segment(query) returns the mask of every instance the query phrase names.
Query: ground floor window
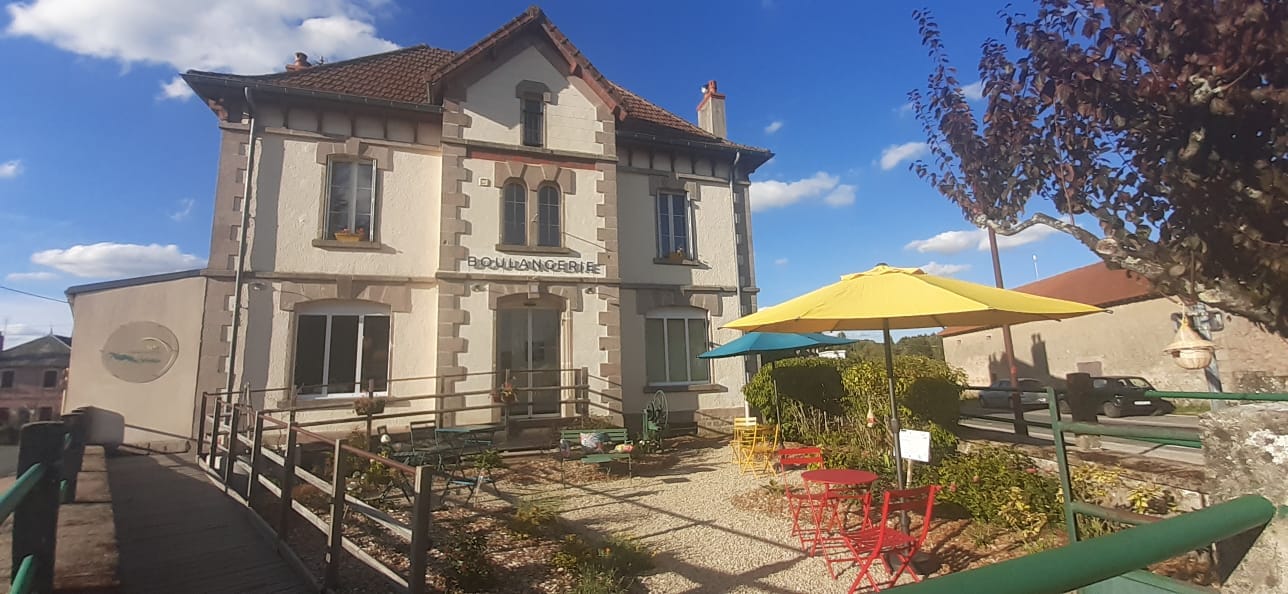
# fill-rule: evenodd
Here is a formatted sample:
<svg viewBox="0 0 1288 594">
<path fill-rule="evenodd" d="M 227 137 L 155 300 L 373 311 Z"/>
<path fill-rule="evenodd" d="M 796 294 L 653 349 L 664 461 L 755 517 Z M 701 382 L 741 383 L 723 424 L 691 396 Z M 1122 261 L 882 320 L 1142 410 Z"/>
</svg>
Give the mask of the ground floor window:
<svg viewBox="0 0 1288 594">
<path fill-rule="evenodd" d="M 706 383 L 710 381 L 709 365 L 706 360 L 699 359 L 698 355 L 708 350 L 708 323 L 706 311 L 694 308 L 676 307 L 655 310 L 646 315 L 645 326 L 646 373 L 649 385 L 680 385 Z"/>
<path fill-rule="evenodd" d="M 294 382 L 302 395 L 342 397 L 353 396 L 372 390 L 382 394 L 387 392 L 390 336 L 390 318 L 387 310 L 373 304 L 348 304 L 304 309 L 298 316 L 296 331 Z"/>
<path fill-rule="evenodd" d="M 38 420 L 43 421 L 49 421 L 53 419 L 53 407 L 39 407 L 37 412 Z"/>
</svg>

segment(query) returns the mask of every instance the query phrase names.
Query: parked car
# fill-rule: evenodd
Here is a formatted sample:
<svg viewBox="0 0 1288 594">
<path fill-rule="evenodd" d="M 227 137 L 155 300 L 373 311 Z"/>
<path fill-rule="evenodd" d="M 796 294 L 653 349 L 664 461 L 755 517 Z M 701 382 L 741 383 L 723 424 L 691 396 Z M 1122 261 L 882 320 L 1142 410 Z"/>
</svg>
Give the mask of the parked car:
<svg viewBox="0 0 1288 594">
<path fill-rule="evenodd" d="M 1175 405 L 1163 399 L 1145 396 L 1146 392 L 1156 390 L 1146 378 L 1135 376 L 1104 376 L 1092 378 L 1093 397 L 1098 404 L 1100 412 L 1108 417 L 1116 418 L 1127 415 L 1160 415 L 1167 414 L 1175 410 Z"/>
<path fill-rule="evenodd" d="M 981 390 L 979 394 L 979 400 L 981 407 L 1010 409 L 1011 384 L 1009 379 L 998 379 L 993 382 L 988 390 Z M 1018 386 L 1021 391 L 1021 405 L 1027 407 L 1045 406 L 1047 402 L 1046 390 L 1047 386 L 1037 379 L 1029 378 L 1018 378 Z"/>
</svg>

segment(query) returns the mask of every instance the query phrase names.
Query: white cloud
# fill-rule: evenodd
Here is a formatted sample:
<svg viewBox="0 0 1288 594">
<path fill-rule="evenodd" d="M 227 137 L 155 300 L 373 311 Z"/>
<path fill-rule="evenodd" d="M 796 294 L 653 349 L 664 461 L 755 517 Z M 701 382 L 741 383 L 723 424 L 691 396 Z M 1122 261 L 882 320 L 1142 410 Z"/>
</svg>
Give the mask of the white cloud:
<svg viewBox="0 0 1288 594">
<path fill-rule="evenodd" d="M 5 281 L 14 282 L 45 281 L 54 279 L 58 277 L 56 273 L 44 271 L 38 272 L 30 272 L 10 273 L 5 276 Z"/>
<path fill-rule="evenodd" d="M 15 159 L 0 163 L 0 179 L 14 178 L 23 172 L 22 160 Z"/>
<path fill-rule="evenodd" d="M 943 264 L 932 261 L 919 267 L 922 270 L 928 274 L 942 276 L 950 276 L 967 270 L 972 267 L 968 264 Z"/>
<path fill-rule="evenodd" d="M 784 122 L 777 120 L 773 121 L 764 128 L 764 132 L 767 134 L 773 134 L 780 130 L 784 126 Z"/>
<path fill-rule="evenodd" d="M 984 87 L 982 80 L 964 86 L 960 89 L 963 95 L 966 99 L 973 101 L 978 101 L 983 99 Z"/>
<path fill-rule="evenodd" d="M 778 258 L 774 260 L 774 264 L 777 265 L 781 266 L 785 265 L 789 263 L 789 259 L 784 257 L 785 258 Z"/>
<path fill-rule="evenodd" d="M 896 112 L 901 118 L 910 114 L 914 111 L 914 106 L 912 102 L 906 102 L 896 109 Z"/>
<path fill-rule="evenodd" d="M 840 184 L 831 192 L 823 198 L 825 204 L 836 207 L 849 205 L 855 203 L 857 187 L 849 184 Z"/>
<path fill-rule="evenodd" d="M 181 252 L 177 245 L 144 245 L 103 242 L 89 245 L 77 245 L 64 249 L 51 249 L 34 253 L 30 258 L 33 263 L 50 267 L 75 276 L 87 278 L 113 278 L 148 275 L 194 268 L 202 266 L 206 260 L 197 256 Z"/>
<path fill-rule="evenodd" d="M 856 196 L 856 187 L 848 184 L 840 184 L 840 177 L 820 171 L 810 177 L 788 182 L 774 180 L 753 182 L 750 188 L 753 211 L 786 206 L 806 200 L 821 199 L 825 204 L 836 207 L 852 204 Z"/>
<path fill-rule="evenodd" d="M 312 58 L 324 57 L 330 61 L 396 49 L 396 44 L 377 35 L 370 9 L 379 7 L 379 3 L 366 0 L 308 0 L 289 2 L 254 0 L 223 0 L 219 2 L 174 2 L 170 0 L 31 0 L 6 5 L 10 21 L 5 34 L 30 37 L 79 55 L 118 61 L 127 67 L 137 64 L 163 65 L 176 69 L 225 70 L 246 74 L 259 74 L 282 70 L 295 51 L 305 51 Z M 182 99 L 190 96 L 174 79 L 162 84 L 161 97 Z"/>
<path fill-rule="evenodd" d="M 905 245 L 905 249 L 912 250 L 922 253 L 936 253 L 950 255 L 973 249 L 980 251 L 988 251 L 989 245 L 986 231 L 982 229 L 960 230 L 942 232 L 928 239 L 915 240 Z M 1015 235 L 1009 236 L 997 235 L 998 249 L 1008 249 L 1036 242 L 1058 232 L 1050 227 L 1043 225 L 1034 225 Z"/>
<path fill-rule="evenodd" d="M 194 96 L 194 92 L 181 77 L 176 76 L 168 82 L 160 83 L 161 89 L 158 99 L 167 99 L 186 100 Z"/>
<path fill-rule="evenodd" d="M 909 142 L 899 145 L 892 145 L 885 148 L 882 152 L 879 163 L 882 170 L 890 170 L 899 165 L 901 162 L 917 158 L 928 150 L 927 144 L 922 142 Z"/>
<path fill-rule="evenodd" d="M 172 220 L 177 222 L 181 222 L 189 218 L 195 205 L 195 200 L 191 198 L 185 198 L 178 201 L 178 210 L 177 210 L 169 215 Z"/>
</svg>

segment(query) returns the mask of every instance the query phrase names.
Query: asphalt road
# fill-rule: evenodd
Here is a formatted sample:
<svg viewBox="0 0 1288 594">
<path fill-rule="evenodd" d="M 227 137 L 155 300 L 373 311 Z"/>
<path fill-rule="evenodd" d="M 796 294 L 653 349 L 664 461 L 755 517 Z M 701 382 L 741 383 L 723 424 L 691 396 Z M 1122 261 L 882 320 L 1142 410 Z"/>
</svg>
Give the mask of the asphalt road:
<svg viewBox="0 0 1288 594">
<path fill-rule="evenodd" d="M 1202 450 L 1175 446 L 1167 446 L 1114 437 L 1101 437 L 1102 449 L 1118 452 L 1201 465 L 1205 462 Z M 984 409 L 973 403 L 963 405 L 961 424 L 972 428 L 1013 432 L 1013 419 L 1010 411 L 998 409 Z M 1198 417 L 1191 415 L 1165 415 L 1114 418 L 1099 417 L 1099 422 L 1106 425 L 1146 425 L 1194 429 L 1194 438 L 1198 438 Z M 1046 409 L 1036 409 L 1025 412 L 1026 421 L 1050 425 L 1050 415 Z M 1052 440 L 1052 432 L 1046 427 L 1029 425 L 1030 436 Z M 1071 421 L 1070 415 L 1062 415 L 1062 420 Z"/>
</svg>

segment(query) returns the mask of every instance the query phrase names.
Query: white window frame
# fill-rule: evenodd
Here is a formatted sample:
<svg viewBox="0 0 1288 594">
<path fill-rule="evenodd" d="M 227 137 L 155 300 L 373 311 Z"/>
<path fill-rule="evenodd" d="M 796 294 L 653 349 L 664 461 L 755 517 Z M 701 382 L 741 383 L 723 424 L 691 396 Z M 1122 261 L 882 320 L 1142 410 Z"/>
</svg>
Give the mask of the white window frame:
<svg viewBox="0 0 1288 594">
<path fill-rule="evenodd" d="M 674 214 L 670 210 L 674 198 L 678 197 L 682 198 L 685 212 L 685 253 L 686 259 L 693 260 L 697 258 L 696 228 L 695 221 L 694 202 L 687 192 L 662 190 L 657 193 L 654 202 L 654 210 L 653 214 L 655 230 L 655 238 L 657 258 L 667 258 L 672 251 L 663 251 L 663 233 L 661 215 L 662 204 L 667 203 L 668 213 L 666 218 L 670 239 L 674 238 L 673 228 L 671 224 L 674 220 Z"/>
<path fill-rule="evenodd" d="M 372 184 L 370 202 L 370 227 L 364 242 L 375 242 L 379 225 L 378 216 L 379 173 L 375 160 L 342 155 L 336 155 L 328 159 L 325 176 L 325 201 L 322 216 L 321 232 L 323 240 L 334 240 L 334 233 L 330 228 L 330 221 L 333 184 L 332 180 L 334 168 L 340 164 L 353 166 L 349 190 L 350 196 L 347 228 L 353 232 L 357 232 L 357 188 L 360 166 L 370 166 Z"/>
<path fill-rule="evenodd" d="M 645 366 L 646 384 L 651 387 L 687 386 L 708 384 L 712 382 L 710 365 L 710 361 L 698 360 L 707 366 L 707 378 L 703 380 L 688 379 L 680 381 L 675 381 L 671 372 L 669 333 L 667 329 L 667 321 L 680 319 L 685 321 L 685 342 L 683 347 L 686 351 L 686 362 L 696 358 L 700 353 L 690 353 L 689 322 L 695 320 L 705 323 L 704 344 L 710 344 L 711 328 L 711 320 L 708 312 L 699 308 L 685 307 L 665 307 L 653 310 L 645 315 L 646 325 L 648 320 L 662 320 L 662 334 L 665 376 L 668 381 L 652 381 L 648 378 L 647 359 Z M 645 335 L 645 349 L 649 348 L 646 328 Z M 686 378 L 691 372 L 690 367 L 686 366 L 685 372 Z"/>
<path fill-rule="evenodd" d="M 323 348 L 322 380 L 326 381 L 329 377 L 332 321 L 334 317 L 358 317 L 358 329 L 355 359 L 355 385 L 360 384 L 363 360 L 362 343 L 365 332 L 365 322 L 367 317 L 383 317 L 389 319 L 389 344 L 387 350 L 389 361 L 392 362 L 392 350 L 393 328 L 391 313 L 387 307 L 363 303 L 344 303 L 297 307 L 297 316 L 321 316 L 326 318 Z M 299 393 L 298 398 L 309 400 L 350 399 L 366 396 L 366 392 L 360 388 L 355 392 L 331 392 L 330 386 L 324 385 L 318 393 Z M 382 397 L 387 396 L 389 379 L 386 379 L 386 390 L 373 392 L 373 396 Z M 295 357 L 300 356 L 297 343 L 291 365 L 295 369 Z M 298 342 L 298 326 L 292 339 Z M 387 370 L 386 377 L 390 378 Z"/>
</svg>

